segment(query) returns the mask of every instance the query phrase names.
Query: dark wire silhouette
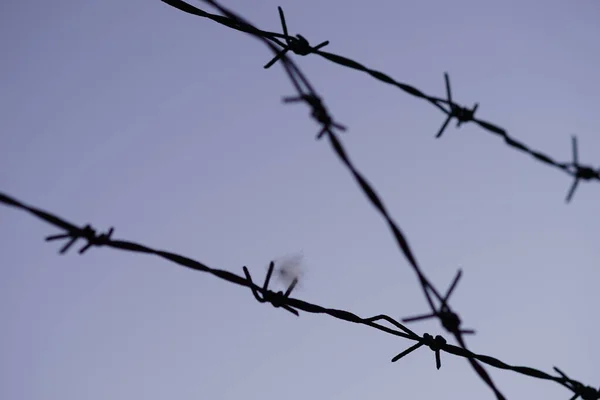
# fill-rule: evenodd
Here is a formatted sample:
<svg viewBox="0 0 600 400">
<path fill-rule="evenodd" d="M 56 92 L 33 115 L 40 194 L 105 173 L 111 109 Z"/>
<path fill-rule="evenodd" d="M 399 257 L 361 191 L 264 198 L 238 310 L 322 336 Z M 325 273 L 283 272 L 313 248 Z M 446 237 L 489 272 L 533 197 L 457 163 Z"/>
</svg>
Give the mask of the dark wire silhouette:
<svg viewBox="0 0 600 400">
<path fill-rule="evenodd" d="M 572 140 L 573 162 L 569 166 L 571 170 L 570 172 L 574 178 L 575 178 L 566 198 L 566 202 L 569 203 L 577 187 L 580 180 L 585 180 L 600 179 L 600 169 L 595 171 L 592 167 L 580 165 L 578 161 L 578 154 L 577 137 L 573 135 Z"/>
<path fill-rule="evenodd" d="M 533 149 L 509 135 L 506 130 L 494 124 L 473 117 L 479 105 L 477 102 L 472 109 L 464 107 L 454 102 L 451 96 L 449 80 L 449 76 L 445 72 L 446 86 L 446 99 L 428 95 L 411 85 L 397 81 L 385 73 L 369 68 L 358 62 L 343 56 L 320 50 L 330 42 L 325 41 L 312 48 L 307 39 L 299 34 L 294 37 L 288 34 L 285 18 L 282 8 L 278 7 L 280 18 L 284 33 L 283 34 L 262 30 L 250 25 L 241 25 L 232 18 L 208 13 L 181 0 L 160 0 L 165 3 L 187 13 L 210 19 L 227 27 L 258 36 L 265 41 L 269 41 L 282 48 L 275 52 L 274 58 L 263 67 L 268 68 L 276 62 L 290 50 L 297 55 L 304 55 L 314 54 L 338 65 L 366 73 L 380 81 L 396 87 L 406 93 L 418 98 L 425 100 L 446 114 L 447 118 L 435 137 L 439 139 L 452 118 L 457 118 L 457 128 L 467 122 L 473 122 L 485 130 L 501 137 L 509 147 L 530 155 L 540 162 L 560 170 L 573 176 L 579 173 L 579 179 L 600 181 L 600 169 L 595 170 L 591 167 L 558 162 L 551 157 Z"/>
<path fill-rule="evenodd" d="M 179 0 L 161 0 L 183 11 L 210 19 L 229 27 L 252 35 L 267 45 L 281 63 L 296 91 L 298 96 L 284 98 L 284 102 L 304 101 L 312 110 L 312 115 L 323 127 L 317 136 L 318 140 L 326 134 L 335 153 L 352 174 L 365 195 L 386 221 L 405 257 L 417 275 L 432 314 L 407 319 L 414 320 L 437 316 L 445 329 L 451 332 L 461 347 L 450 345 L 439 334 L 434 338 L 427 333 L 421 337 L 390 317 L 383 315 L 363 319 L 348 311 L 329 309 L 289 297 L 297 282 L 293 281 L 285 292 L 272 292 L 267 288 L 274 266 L 271 262 L 263 288 L 254 284 L 247 269 L 243 268 L 245 278 L 228 271 L 213 269 L 192 259 L 172 253 L 153 249 L 136 243 L 111 239 L 113 227 L 105 234 L 96 235 L 95 230 L 88 225 L 83 228 L 79 228 L 57 217 L 38 209 L 27 206 L 8 196 L 0 193 L 0 202 L 8 205 L 26 210 L 54 225 L 63 229 L 66 233 L 50 236 L 45 240 L 71 239 L 61 250 L 62 255 L 79 239 L 84 239 L 88 242 L 79 252 L 83 253 L 93 246 L 106 246 L 124 250 L 157 255 L 180 265 L 210 274 L 236 284 L 249 287 L 257 301 L 270 303 L 298 316 L 298 310 L 313 313 L 323 313 L 339 319 L 370 326 L 384 332 L 420 342 L 391 359 L 395 361 L 425 344 L 436 353 L 436 367 L 441 368 L 440 351 L 465 357 L 480 377 L 492 390 L 498 399 L 505 399 L 479 362 L 503 369 L 507 369 L 537 378 L 556 381 L 584 399 L 600 398 L 596 390 L 570 379 L 561 373 L 559 378 L 535 369 L 508 365 L 495 358 L 476 354 L 467 349 L 463 335 L 474 331 L 460 329 L 460 318 L 450 308 L 447 302 L 461 275 L 460 271 L 443 298 L 422 272 L 403 233 L 391 217 L 375 191 L 350 160 L 332 128 L 345 130 L 344 126 L 334 122 L 322 101 L 308 80 L 295 64 L 290 60 L 285 51 L 280 51 L 275 44 L 293 51 L 293 46 L 299 44 L 290 40 L 284 27 L 285 36 L 259 30 L 213 0 L 201 0 L 218 9 L 224 16 L 209 14 Z M 448 101 L 417 94 L 421 92 L 413 88 L 404 90 L 418 97 L 424 98 L 437 106 L 447 115 L 446 125 L 452 117 L 457 118 L 460 123 L 472 121 L 488 130 L 503 136 L 508 144 L 529 153 L 541 161 L 557 166 L 576 177 L 575 187 L 579 179 L 600 179 L 597 172 L 590 168 L 580 166 L 575 158 L 572 164 L 557 164 L 548 157 L 531 150 L 509 138 L 504 130 L 493 125 L 473 118 L 477 104 L 471 111 L 452 102 L 448 75 L 446 79 Z M 327 43 L 311 48 L 305 38 L 301 45 L 311 49 L 308 53 L 325 54 L 315 47 L 322 47 Z M 393 329 L 376 323 L 382 319 L 398 329 Z M 432 296 L 442 305 L 437 310 Z M 376 73 L 380 80 L 386 81 L 381 73 Z M 280 9 L 282 25 L 286 23 Z M 396 81 L 388 82 L 402 88 Z M 284 37 L 286 45 L 277 39 Z M 449 106 L 451 110 L 446 110 L 441 104 Z"/>
<path fill-rule="evenodd" d="M 286 103 L 305 102 L 312 108 L 312 115 L 322 126 L 322 128 L 315 138 L 319 139 L 328 131 L 335 128 L 341 131 L 346 131 L 346 127 L 338 123 L 334 122 L 318 96 L 311 94 L 304 94 L 296 97 L 284 97 L 283 101 Z"/>
<path fill-rule="evenodd" d="M 459 332 L 462 334 L 475 334 L 475 331 L 470 329 L 460 329 L 461 321 L 458 315 L 452 311 L 447 303 L 462 274 L 462 270 L 459 270 L 455 278 L 443 299 L 439 310 L 437 310 L 431 313 L 412 317 L 404 318 L 401 320 L 405 323 L 417 321 L 436 317 L 440 319 L 443 327 L 450 332 Z"/>
<path fill-rule="evenodd" d="M 358 171 L 348 157 L 344 149 L 332 129 L 332 119 L 320 98 L 308 80 L 295 64 L 288 57 L 286 52 L 280 53 L 273 43 L 269 42 L 269 37 L 234 13 L 212 0 L 201 0 L 218 9 L 220 13 L 229 18 L 237 24 L 244 26 L 251 26 L 245 30 L 267 45 L 271 50 L 282 62 L 285 71 L 299 95 L 294 99 L 303 99 L 312 109 L 312 117 L 322 124 L 322 129 L 317 136 L 318 140 L 326 133 L 334 150 L 340 159 L 347 167 L 365 194 L 383 217 L 392 231 L 399 247 L 417 274 L 427 300 L 431 308 L 435 312 L 430 292 L 443 304 L 442 308 L 445 312 L 437 314 L 445 328 L 451 327 L 451 332 L 464 350 L 466 350 L 466 345 L 463 338 L 463 333 L 468 333 L 458 329 L 458 325 L 449 325 L 443 318 L 454 315 L 456 321 L 460 322 L 456 314 L 450 311 L 445 301 L 424 275 L 419 267 L 406 239 L 387 211 L 379 197 L 363 176 Z M 448 99 L 451 109 L 450 111 L 442 110 L 448 115 L 454 113 L 461 123 L 472 120 L 481 126 L 493 132 L 503 134 L 506 140 L 508 136 L 505 131 L 487 122 L 472 118 L 477 106 L 469 113 L 459 112 L 459 108 Z M 491 378 L 480 364 L 473 358 L 468 358 L 473 368 L 482 379 L 492 390 L 498 399 L 505 398 L 495 385 Z M 448 95 L 450 96 L 449 81 L 446 77 Z M 280 8 L 280 17 L 284 25 L 283 12 Z M 440 99 L 430 99 L 430 101 L 437 104 Z M 320 50 L 310 51 L 322 55 Z M 547 162 L 552 160 L 547 157 L 543 157 Z M 530 153 L 535 156 L 535 152 Z"/>
<path fill-rule="evenodd" d="M 556 382 L 573 392 L 574 398 L 579 395 L 585 400 L 600 400 L 600 392 L 566 376 L 562 371 L 554 367 L 560 376 L 553 376 L 543 371 L 528 367 L 510 365 L 494 357 L 475 353 L 461 347 L 448 344 L 441 335 L 434 337 L 427 333 L 420 336 L 398 321 L 387 315 L 382 314 L 367 318 L 363 318 L 349 311 L 325 307 L 290 297 L 297 281 L 294 279 L 285 292 L 274 293 L 268 289 L 271 274 L 274 270 L 274 262 L 270 263 L 263 286 L 257 286 L 253 281 L 247 268 L 243 267 L 244 277 L 228 271 L 212 268 L 196 260 L 171 252 L 151 248 L 142 244 L 129 241 L 112 239 L 112 235 L 91 233 L 96 231 L 89 224 L 81 228 L 76 225 L 46 211 L 28 205 L 0 191 L 0 203 L 25 211 L 53 226 L 63 230 L 60 237 L 87 241 L 86 247 L 107 247 L 117 250 L 158 256 L 180 266 L 209 274 L 224 281 L 249 288 L 257 301 L 261 303 L 270 303 L 277 308 L 282 308 L 299 317 L 299 310 L 313 314 L 324 314 L 340 320 L 370 327 L 384 333 L 411 340 L 417 342 L 391 359 L 393 363 L 420 347 L 426 346 L 436 353 L 436 368 L 441 368 L 440 353 L 442 352 L 469 359 L 474 359 L 496 368 L 508 370 L 531 377 Z M 64 255 L 69 251 L 63 247 L 59 250 L 59 254 Z M 381 322 L 386 322 L 394 328 L 382 325 Z M 453 290 L 449 290 L 445 297 L 446 300 Z M 60 235 L 47 236 L 46 242 L 51 237 L 55 237 Z M 114 233 L 114 227 L 108 231 Z M 85 253 L 79 250 L 80 255 Z"/>
<path fill-rule="evenodd" d="M 472 109 L 465 108 L 457 105 L 452 101 L 451 91 L 448 73 L 445 73 L 445 79 L 447 95 L 447 101 L 450 108 L 447 118 L 441 127 L 436 136 L 436 138 L 440 138 L 443 133 L 452 118 L 457 118 L 457 123 L 456 127 L 458 128 L 462 123 L 472 121 L 474 117 L 474 114 L 478 107 L 478 103 L 476 103 Z"/>
</svg>

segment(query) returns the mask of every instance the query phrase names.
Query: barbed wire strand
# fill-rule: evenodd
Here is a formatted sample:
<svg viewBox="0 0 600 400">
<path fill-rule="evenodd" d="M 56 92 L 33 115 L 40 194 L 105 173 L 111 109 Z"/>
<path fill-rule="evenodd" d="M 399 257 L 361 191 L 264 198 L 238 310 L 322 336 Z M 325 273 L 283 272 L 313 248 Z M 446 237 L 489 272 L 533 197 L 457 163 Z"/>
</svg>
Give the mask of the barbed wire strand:
<svg viewBox="0 0 600 400">
<path fill-rule="evenodd" d="M 579 164 L 575 155 L 572 162 L 560 162 L 547 155 L 528 146 L 508 134 L 506 130 L 492 123 L 473 117 L 478 107 L 478 103 L 471 109 L 459 105 L 452 100 L 448 73 L 445 73 L 446 99 L 429 95 L 409 84 L 400 82 L 385 73 L 368 67 L 347 57 L 323 51 L 320 49 L 329 44 L 328 40 L 312 48 L 307 39 L 299 34 L 295 37 L 288 34 L 285 18 L 282 8 L 278 7 L 283 34 L 262 30 L 252 26 L 241 27 L 236 24 L 235 19 L 209 13 L 180 0 L 160 0 L 165 3 L 187 13 L 207 18 L 234 29 L 259 36 L 264 39 L 273 42 L 282 48 L 269 63 L 263 67 L 269 68 L 287 52 L 291 51 L 295 54 L 303 56 L 314 54 L 338 65 L 363 72 L 380 81 L 396 87 L 408 94 L 427 101 L 446 114 L 447 118 L 435 137 L 440 138 L 453 117 L 457 119 L 456 128 L 467 122 L 473 122 L 488 132 L 500 136 L 509 147 L 529 155 L 542 163 L 560 170 L 574 177 L 574 182 L 565 200 L 567 204 L 571 201 L 575 188 L 580 180 L 589 181 L 593 180 L 600 181 L 600 168 L 596 169 L 590 166 Z M 449 109 L 444 108 L 445 104 Z"/>
<path fill-rule="evenodd" d="M 554 376 L 534 368 L 510 365 L 494 357 L 475 353 L 461 347 L 448 344 L 439 334 L 434 338 L 427 333 L 420 336 L 398 321 L 387 315 L 382 314 L 367 318 L 363 318 L 349 311 L 325 307 L 302 300 L 290 297 L 295 281 L 290 284 L 286 293 L 272 291 L 267 287 L 274 267 L 274 261 L 270 262 L 264 286 L 259 286 L 254 283 L 246 267 L 243 267 L 244 277 L 225 270 L 212 268 L 191 258 L 167 251 L 155 249 L 138 243 L 110 238 L 115 229 L 111 227 L 107 233 L 96 234 L 96 230 L 88 224 L 81 228 L 62 218 L 43 210 L 28 205 L 0 191 L 0 203 L 26 211 L 55 227 L 62 229 L 65 233 L 46 237 L 46 241 L 53 241 L 61 239 L 69 240 L 58 252 L 64 255 L 80 239 L 87 243 L 79 249 L 79 254 L 83 254 L 92 247 L 106 247 L 128 252 L 155 255 L 186 268 L 210 274 L 227 282 L 250 288 L 255 298 L 260 302 L 267 302 L 278 308 L 284 308 L 299 317 L 298 310 L 313 314 L 325 314 L 337 319 L 367 326 L 388 334 L 419 342 L 392 358 L 393 363 L 425 344 L 436 352 L 436 366 L 442 364 L 438 361 L 440 351 L 464 358 L 473 358 L 493 367 L 516 372 L 530 377 L 557 382 L 570 390 L 575 394 L 589 392 L 596 396 L 598 392 L 591 392 L 590 387 L 568 377 L 555 367 L 560 376 Z M 600 398 L 587 395 L 584 400 Z M 389 323 L 393 328 L 383 325 L 379 321 Z"/>
<path fill-rule="evenodd" d="M 443 350 L 467 358 L 477 373 L 494 392 L 499 400 L 504 398 L 478 360 L 498 368 L 507 369 L 544 379 L 557 381 L 575 393 L 574 398 L 580 395 L 586 400 L 589 396 L 598 394 L 596 390 L 568 378 L 563 374 L 558 378 L 528 367 L 512 367 L 492 357 L 478 355 L 467 349 L 462 335 L 473 331 L 461 330 L 458 315 L 451 311 L 447 301 L 460 276 L 460 271 L 445 297 L 441 297 L 435 288 L 425 277 L 421 271 L 404 236 L 390 216 L 375 192 L 350 161 L 341 144 L 331 128 L 346 129 L 333 121 L 308 80 L 293 62 L 284 54 L 280 54 L 275 46 L 264 37 L 262 32 L 231 12 L 212 0 L 202 0 L 218 9 L 225 17 L 211 15 L 212 19 L 234 29 L 248 33 L 263 41 L 281 61 L 287 74 L 299 94 L 295 98 L 283 98 L 285 102 L 305 101 L 312 109 L 312 115 L 322 126 L 322 130 L 316 137 L 320 138 L 326 133 L 334 150 L 353 175 L 365 194 L 387 222 L 394 235 L 399 246 L 418 276 L 424 292 L 433 313 L 429 315 L 406 319 L 412 321 L 435 316 L 439 318 L 445 328 L 453 334 L 461 347 L 449 345 L 439 334 L 435 339 L 429 334 L 420 337 L 387 315 L 381 315 L 367 319 L 361 319 L 348 311 L 328 309 L 288 297 L 296 284 L 295 280 L 285 293 L 280 292 L 274 293 L 267 288 L 274 263 L 271 263 L 264 286 L 260 288 L 253 283 L 247 270 L 244 266 L 245 279 L 227 271 L 212 269 L 194 260 L 172 253 L 151 249 L 145 246 L 130 242 L 112 240 L 113 227 L 105 234 L 96 235 L 94 229 L 87 225 L 83 228 L 79 228 L 46 212 L 27 206 L 5 195 L 0 194 L 0 199 L 3 203 L 24 209 L 53 224 L 66 230 L 67 234 L 48 236 L 47 241 L 69 238 L 69 242 L 60 250 L 64 254 L 78 238 L 88 239 L 88 244 L 79 250 L 82 254 L 92 246 L 108 246 L 124 250 L 155 254 L 186 267 L 205 272 L 234 283 L 250 287 L 256 299 L 261 302 L 267 302 L 298 315 L 295 308 L 314 313 L 323 313 L 352 322 L 366 324 L 388 333 L 419 341 L 419 343 L 394 357 L 394 362 L 422 345 L 426 345 L 436 352 L 436 368 L 441 366 L 439 351 Z M 448 118 L 444 126 L 453 117 L 464 120 L 464 115 L 456 113 L 455 106 L 451 101 L 448 78 L 447 83 L 450 111 L 446 111 Z M 589 171 L 581 173 L 578 170 L 572 192 L 579 179 L 591 179 Z M 376 324 L 377 320 L 384 320 L 402 330 L 401 332 Z M 435 309 L 429 291 L 441 302 L 440 310 Z M 209 14 L 188 5 L 194 9 L 196 15 L 208 17 Z M 284 25 L 283 11 L 279 12 Z M 223 17 L 229 19 L 225 24 Z M 290 40 L 286 38 L 288 45 Z"/>
</svg>

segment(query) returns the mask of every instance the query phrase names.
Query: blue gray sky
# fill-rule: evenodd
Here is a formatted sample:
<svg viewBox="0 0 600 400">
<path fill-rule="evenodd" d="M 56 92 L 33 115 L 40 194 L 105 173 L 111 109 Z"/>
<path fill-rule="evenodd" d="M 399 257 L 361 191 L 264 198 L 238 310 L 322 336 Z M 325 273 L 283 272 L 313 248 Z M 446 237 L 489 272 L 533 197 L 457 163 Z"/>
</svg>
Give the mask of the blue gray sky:
<svg viewBox="0 0 600 400">
<path fill-rule="evenodd" d="M 159 1 L 47 2 L 24 0 L 0 4 L 0 191 L 81 224 L 90 223 L 100 231 L 115 225 L 115 236 L 183 254 L 212 266 L 240 273 L 244 264 L 260 281 L 270 260 L 302 253 L 303 278 L 294 296 L 323 305 L 350 310 L 365 317 L 383 313 L 399 318 L 428 311 L 417 280 L 382 221 L 325 141 L 314 141 L 318 128 L 305 105 L 282 105 L 281 97 L 295 94 L 280 65 L 262 70 L 272 54 L 259 41 L 204 19 L 185 14 Z M 58 257 L 59 243 L 44 243 L 43 238 L 59 231 L 23 212 L 0 206 L 0 398 L 13 400 L 118 399 L 316 399 L 435 398 L 492 399 L 493 395 L 464 359 L 443 355 L 439 372 L 430 349 L 420 349 L 394 365 L 389 359 L 414 343 L 320 315 L 293 315 L 256 302 L 248 290 L 152 257 L 96 248 L 81 256 L 75 251 Z M 580 185 L 570 206 L 563 202 L 572 179 L 504 145 L 498 138 L 469 123 L 456 130 L 453 122 L 441 139 L 433 139 L 445 116 L 429 104 L 362 74 L 314 57 L 295 57 L 337 120 L 350 128 L 342 138 L 352 159 L 375 187 L 404 231 L 428 278 L 443 291 L 460 267 L 464 275 L 451 301 L 467 327 L 478 330 L 467 342 L 473 351 L 498 357 L 508 363 L 551 371 L 554 364 L 585 384 L 600 386 L 597 312 L 600 247 L 596 214 L 600 188 L 597 182 Z M 570 135 L 578 135 L 581 161 L 596 167 L 600 162 L 600 132 L 597 125 L 600 6 L 596 1 L 471 0 L 402 2 L 231 0 L 223 3 L 263 29 L 279 31 L 278 4 L 284 8 L 290 32 L 305 35 L 313 44 L 329 39 L 328 51 L 352 58 L 433 95 L 444 96 L 444 71 L 450 72 L 455 101 L 469 106 L 479 101 L 477 115 L 506 129 L 512 136 L 561 161 L 571 161 Z M 488 368 L 494 380 L 508 398 L 568 399 L 570 393 L 559 385 Z M 447 335 L 438 322 L 411 323 L 415 332 Z"/>
</svg>

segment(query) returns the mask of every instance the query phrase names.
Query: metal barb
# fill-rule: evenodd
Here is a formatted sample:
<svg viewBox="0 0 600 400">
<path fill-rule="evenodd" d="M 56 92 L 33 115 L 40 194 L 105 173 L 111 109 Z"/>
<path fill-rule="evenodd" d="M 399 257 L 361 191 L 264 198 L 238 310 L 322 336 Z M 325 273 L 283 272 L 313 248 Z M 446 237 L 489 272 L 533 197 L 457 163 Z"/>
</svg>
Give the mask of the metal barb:
<svg viewBox="0 0 600 400">
<path fill-rule="evenodd" d="M 356 61 L 343 56 L 331 53 L 316 51 L 329 42 L 324 42 L 312 48 L 302 35 L 290 36 L 282 9 L 278 7 L 279 16 L 284 34 L 277 33 L 261 30 L 242 20 L 230 11 L 226 9 L 213 0 L 201 0 L 220 10 L 224 15 L 210 14 L 190 5 L 183 0 L 160 0 L 184 12 L 207 18 L 224 26 L 248 33 L 263 40 L 275 54 L 275 58 L 268 63 L 265 68 L 269 67 L 279 59 L 284 59 L 289 66 L 285 66 L 288 75 L 294 74 L 287 68 L 291 65 L 296 72 L 299 71 L 285 55 L 290 49 L 297 54 L 305 55 L 309 53 L 317 54 L 323 58 L 340 66 L 362 72 L 383 83 L 391 85 L 414 97 L 425 100 L 435 107 L 443 111 L 448 116 L 435 137 L 440 138 L 452 118 L 457 118 L 457 127 L 466 122 L 472 121 L 488 132 L 502 137 L 506 145 L 516 150 L 530 155 L 542 163 L 567 172 L 573 167 L 568 163 L 559 162 L 509 136 L 506 130 L 492 123 L 474 118 L 474 114 L 478 107 L 477 102 L 472 109 L 457 105 L 453 101 L 448 74 L 445 72 L 447 99 L 431 96 L 411 85 L 397 81 L 387 74 L 370 68 Z M 600 181 L 600 171 L 592 171 L 595 180 Z M 328 130 L 324 129 L 319 135 L 319 138 Z M 282 49 L 277 48 L 273 43 L 281 47 Z M 571 187 L 573 193 L 576 187 Z M 283 43 L 278 39 L 284 39 Z M 443 105 L 448 105 L 449 109 Z"/>
<path fill-rule="evenodd" d="M 435 352 L 436 362 L 436 368 L 439 370 L 441 367 L 441 362 L 440 351 L 443 349 L 447 342 L 442 336 L 438 335 L 435 338 L 431 335 L 427 333 L 424 333 L 423 337 L 414 345 L 405 350 L 394 357 L 390 361 L 395 362 L 419 348 L 424 345 L 428 347 Z"/>
<path fill-rule="evenodd" d="M 447 95 L 447 103 L 450 108 L 450 112 L 447 111 L 447 117 L 445 121 L 439 130 L 435 137 L 437 138 L 441 137 L 447 126 L 452 118 L 456 118 L 457 122 L 456 127 L 460 127 L 461 124 L 467 122 L 474 120 L 474 114 L 478 107 L 478 103 L 475 103 L 472 109 L 464 107 L 458 105 L 453 102 L 452 97 L 450 85 L 449 76 L 447 72 L 444 73 Z"/>
<path fill-rule="evenodd" d="M 579 183 L 580 180 L 590 180 L 595 179 L 600 180 L 600 171 L 595 170 L 591 167 L 587 166 L 583 166 L 579 164 L 578 150 L 577 137 L 574 135 L 572 135 L 572 149 L 573 161 L 570 165 L 571 169 L 570 173 L 575 178 L 569 190 L 565 200 L 566 203 L 570 203 L 571 200 Z"/>
<path fill-rule="evenodd" d="M 335 128 L 341 131 L 346 131 L 346 127 L 338 123 L 334 122 L 321 100 L 316 94 L 303 94 L 299 96 L 289 97 L 283 97 L 283 103 L 288 103 L 304 101 L 306 103 L 312 108 L 311 116 L 322 125 L 322 128 L 315 138 L 319 139 L 326 133 L 332 133 L 332 129 Z"/>
<path fill-rule="evenodd" d="M 249 286 L 256 300 L 261 303 L 271 303 L 276 308 L 282 308 L 291 313 L 299 317 L 298 311 L 286 304 L 289 297 L 299 280 L 294 279 L 287 289 L 285 293 L 281 291 L 275 292 L 268 289 L 269 282 L 274 268 L 274 262 L 271 260 L 263 286 L 260 291 L 254 284 L 250 274 L 246 266 L 242 267 Z"/>
<path fill-rule="evenodd" d="M 79 254 L 85 253 L 90 247 L 106 245 L 111 239 L 112 234 L 115 228 L 111 227 L 107 233 L 103 233 L 97 236 L 95 230 L 88 224 L 82 229 L 75 230 L 62 234 L 52 235 L 45 238 L 46 241 L 52 241 L 69 238 L 71 239 L 60 249 L 59 254 L 65 254 L 79 238 L 86 239 L 87 243 L 79 250 Z"/>
<path fill-rule="evenodd" d="M 287 45 L 272 58 L 268 63 L 264 65 L 265 70 L 269 68 L 285 55 L 290 50 L 295 54 L 304 56 L 317 51 L 329 44 L 329 41 L 325 41 L 312 48 L 307 39 L 298 33 L 296 37 L 288 35 L 288 32 L 284 14 L 282 8 L 278 7 L 279 14 L 283 32 Z"/>
<path fill-rule="evenodd" d="M 457 274 L 450 286 L 445 295 L 441 300 L 440 308 L 431 313 L 401 319 L 403 323 L 407 323 L 437 317 L 440 321 L 443 327 L 448 331 L 454 334 L 473 334 L 476 332 L 471 329 L 460 329 L 461 321 L 458 315 L 449 308 L 448 301 L 451 295 L 454 291 L 462 275 L 462 270 L 459 269 Z"/>
</svg>

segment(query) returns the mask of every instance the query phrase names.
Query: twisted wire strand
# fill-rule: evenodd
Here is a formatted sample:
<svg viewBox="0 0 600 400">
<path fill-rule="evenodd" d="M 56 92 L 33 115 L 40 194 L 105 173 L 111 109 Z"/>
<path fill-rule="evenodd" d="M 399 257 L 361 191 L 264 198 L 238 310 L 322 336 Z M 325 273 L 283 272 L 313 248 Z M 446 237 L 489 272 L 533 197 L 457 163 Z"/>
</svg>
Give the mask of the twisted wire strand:
<svg viewBox="0 0 600 400">
<path fill-rule="evenodd" d="M 323 314 L 344 321 L 367 326 L 388 334 L 418 342 L 392 359 L 392 363 L 424 345 L 434 349 L 439 360 L 439 351 L 465 358 L 477 360 L 492 367 L 511 371 L 534 378 L 556 382 L 575 393 L 589 391 L 594 389 L 568 377 L 555 367 L 560 376 L 555 376 L 540 370 L 530 367 L 511 365 L 491 356 L 475 353 L 465 348 L 446 343 L 439 334 L 434 339 L 427 332 L 420 336 L 398 321 L 387 315 L 382 314 L 367 318 L 361 317 L 350 311 L 326 307 L 291 297 L 280 292 L 271 292 L 266 285 L 260 286 L 256 285 L 249 276 L 246 267 L 243 268 L 246 276 L 241 276 L 226 270 L 212 268 L 194 259 L 167 251 L 155 249 L 148 246 L 130 241 L 113 239 L 108 234 L 96 234 L 94 229 L 87 225 L 82 228 L 62 218 L 44 210 L 30 206 L 0 191 L 0 204 L 26 211 L 53 226 L 64 230 L 65 234 L 48 236 L 45 240 L 52 241 L 57 237 L 88 241 L 83 248 L 98 247 L 105 247 L 128 252 L 155 255 L 180 266 L 209 274 L 227 282 L 250 288 L 255 298 L 270 302 L 277 308 L 286 306 L 294 310 L 298 310 L 313 314 Z M 63 255 L 68 251 L 63 248 L 58 252 Z M 584 399 L 596 399 L 600 397 L 584 397 Z M 393 327 L 382 325 L 382 322 L 386 322 Z M 273 267 L 274 262 L 271 262 L 269 272 Z M 115 232 L 112 227 L 108 232 Z M 597 391 L 592 393 L 597 395 Z"/>
<path fill-rule="evenodd" d="M 259 36 L 266 41 L 276 44 L 282 48 L 276 55 L 273 61 L 264 66 L 269 68 L 274 62 L 285 58 L 285 52 L 291 49 L 295 54 L 305 56 L 311 54 L 315 54 L 329 61 L 341 66 L 365 73 L 382 82 L 393 86 L 412 96 L 425 100 L 446 114 L 447 118 L 435 138 L 439 138 L 452 118 L 457 118 L 457 127 L 467 122 L 473 122 L 485 130 L 502 138 L 507 146 L 529 155 L 538 161 L 568 174 L 575 179 L 565 201 L 569 203 L 580 180 L 594 181 L 600 181 L 600 168 L 596 169 L 590 166 L 580 164 L 575 155 L 572 162 L 560 162 L 549 156 L 525 144 L 509 134 L 506 130 L 493 123 L 474 117 L 478 104 L 472 109 L 466 108 L 452 101 L 448 74 L 445 72 L 447 99 L 429 95 L 409 84 L 400 82 L 383 72 L 368 67 L 350 58 L 321 50 L 328 41 L 312 48 L 302 34 L 297 37 L 288 35 L 283 10 L 279 7 L 280 17 L 284 30 L 283 34 L 263 30 L 250 26 L 241 27 L 236 24 L 236 19 L 226 16 L 222 16 L 208 13 L 181 0 L 160 0 L 169 5 L 190 14 L 210 19 L 225 26 L 244 32 Z M 281 42 L 282 38 L 286 43 Z"/>
</svg>

